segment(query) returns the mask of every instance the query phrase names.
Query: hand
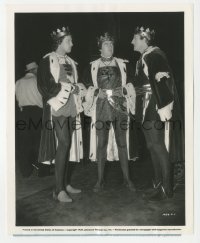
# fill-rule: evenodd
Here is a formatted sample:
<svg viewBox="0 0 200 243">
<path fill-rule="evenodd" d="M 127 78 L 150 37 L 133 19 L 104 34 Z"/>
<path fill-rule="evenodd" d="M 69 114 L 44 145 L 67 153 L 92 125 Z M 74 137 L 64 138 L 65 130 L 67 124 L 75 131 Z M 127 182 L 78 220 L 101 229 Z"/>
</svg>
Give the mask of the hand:
<svg viewBox="0 0 200 243">
<path fill-rule="evenodd" d="M 164 121 L 162 122 L 170 120 L 172 116 L 173 104 L 173 102 L 171 102 L 171 103 L 164 107 L 160 109 L 158 109 L 158 113 L 160 117 L 161 121 Z"/>
<path fill-rule="evenodd" d="M 161 121 L 166 122 L 164 121 L 169 121 L 170 120 L 172 116 L 172 112 L 168 110 L 169 111 L 165 110 L 158 110 L 158 111 Z"/>
<path fill-rule="evenodd" d="M 77 95 L 79 94 L 80 90 L 78 85 L 73 85 L 72 88 L 73 86 L 73 91 L 70 93 Z"/>
</svg>

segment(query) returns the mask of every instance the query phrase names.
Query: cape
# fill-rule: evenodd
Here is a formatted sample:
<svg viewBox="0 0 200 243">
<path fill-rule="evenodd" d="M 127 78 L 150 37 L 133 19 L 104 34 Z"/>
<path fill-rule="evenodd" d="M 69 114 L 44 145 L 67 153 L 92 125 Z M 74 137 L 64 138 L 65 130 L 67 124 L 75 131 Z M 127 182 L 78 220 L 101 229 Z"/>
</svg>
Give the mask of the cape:
<svg viewBox="0 0 200 243">
<path fill-rule="evenodd" d="M 91 63 L 90 68 L 86 72 L 84 79 L 84 83 L 88 89 L 86 94 L 85 101 L 83 104 L 84 110 L 85 115 L 91 117 L 90 136 L 90 147 L 89 158 L 92 162 L 97 160 L 96 156 L 97 150 L 97 139 L 95 123 L 96 121 L 96 103 L 99 95 L 95 96 L 95 92 L 98 88 L 97 79 L 97 75 L 100 59 L 97 59 Z M 122 83 L 122 87 L 126 89 L 126 93 L 125 97 L 127 102 L 127 109 L 128 113 L 134 115 L 135 113 L 135 100 L 136 96 L 134 87 L 132 83 L 134 78 L 128 75 L 126 64 L 128 61 L 118 58 L 114 57 L 115 60 L 120 70 Z M 128 121 L 131 125 L 132 129 L 127 129 L 126 135 L 128 156 L 129 160 L 137 160 L 138 154 L 136 132 L 132 116 L 128 116 Z M 116 143 L 114 129 L 111 123 L 111 127 L 109 131 L 109 136 L 107 148 L 107 161 L 115 161 L 119 160 L 117 144 Z"/>
<path fill-rule="evenodd" d="M 43 98 L 43 106 L 42 129 L 41 136 L 39 153 L 38 162 L 43 163 L 50 163 L 54 162 L 57 146 L 57 140 L 56 135 L 53 128 L 52 118 L 52 114 L 51 112 L 52 108 L 51 104 L 58 105 L 55 107 L 60 107 L 64 105 L 59 99 L 59 94 L 62 94 L 61 84 L 58 82 L 59 76 L 59 68 L 60 68 L 56 54 L 53 52 L 48 54 L 42 59 L 38 68 L 38 72 L 37 81 L 38 89 L 41 94 Z M 70 152 L 70 161 L 79 162 L 83 157 L 83 149 L 82 134 L 82 130 L 80 126 L 81 123 L 80 118 L 80 114 L 83 110 L 82 105 L 82 100 L 86 90 L 83 84 L 77 83 L 78 77 L 75 61 L 68 57 L 70 59 L 75 75 L 75 82 L 79 87 L 80 91 L 78 95 L 73 94 L 73 96 L 78 114 L 76 117 L 76 124 L 78 124 L 79 128 L 74 130 L 72 137 L 72 142 Z"/>
<path fill-rule="evenodd" d="M 171 119 L 167 122 L 165 122 L 165 142 L 170 158 L 170 162 L 180 162 L 184 161 L 184 123 L 183 118 L 181 112 L 179 99 L 178 95 L 173 74 L 165 54 L 160 48 L 156 47 L 149 47 L 147 51 L 141 56 L 140 61 L 140 67 L 143 71 L 144 76 L 141 78 L 137 77 L 138 80 L 137 85 L 141 82 L 141 86 L 144 85 L 142 79 L 146 79 L 149 83 L 151 87 L 152 93 L 152 97 L 146 110 L 145 116 L 144 120 L 154 120 L 160 119 L 158 114 L 159 110 L 168 107 L 172 110 L 172 115 Z"/>
</svg>

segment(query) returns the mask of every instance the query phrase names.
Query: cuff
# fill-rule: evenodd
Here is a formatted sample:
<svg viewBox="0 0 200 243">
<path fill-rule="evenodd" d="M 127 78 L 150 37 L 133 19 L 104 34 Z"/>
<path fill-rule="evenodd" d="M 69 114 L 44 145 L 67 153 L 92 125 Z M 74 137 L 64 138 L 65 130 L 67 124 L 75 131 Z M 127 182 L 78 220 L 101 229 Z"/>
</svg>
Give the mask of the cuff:
<svg viewBox="0 0 200 243">
<path fill-rule="evenodd" d="M 72 85 L 68 84 L 64 86 L 62 84 L 61 89 L 61 91 L 56 95 L 58 96 L 54 97 L 47 101 L 48 104 L 56 111 L 60 109 L 61 107 L 67 103 L 71 90 L 71 86 Z"/>
<path fill-rule="evenodd" d="M 47 101 L 47 103 L 56 111 L 58 111 L 64 104 L 63 103 L 59 101 L 57 97 L 54 97 Z"/>
<path fill-rule="evenodd" d="M 161 121 L 166 121 L 171 119 L 172 115 L 173 106 L 173 102 L 171 102 L 171 103 L 164 107 L 160 109 L 158 109 L 158 113 L 160 117 Z"/>
</svg>

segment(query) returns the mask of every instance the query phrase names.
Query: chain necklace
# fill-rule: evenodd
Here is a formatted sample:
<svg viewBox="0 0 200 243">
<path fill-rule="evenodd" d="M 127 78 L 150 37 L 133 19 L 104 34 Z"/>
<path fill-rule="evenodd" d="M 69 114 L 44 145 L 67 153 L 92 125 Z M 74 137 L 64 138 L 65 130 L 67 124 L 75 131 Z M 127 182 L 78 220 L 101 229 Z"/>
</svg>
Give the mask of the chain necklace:
<svg viewBox="0 0 200 243">
<path fill-rule="evenodd" d="M 113 60 L 113 56 L 107 57 L 101 56 L 101 60 L 107 62 L 105 61 L 109 61 Z"/>
<path fill-rule="evenodd" d="M 112 62 L 113 61 L 113 57 L 105 58 L 106 57 L 101 57 L 101 61 L 105 66 L 109 66 Z M 109 63 L 106 63 L 107 62 Z"/>
</svg>

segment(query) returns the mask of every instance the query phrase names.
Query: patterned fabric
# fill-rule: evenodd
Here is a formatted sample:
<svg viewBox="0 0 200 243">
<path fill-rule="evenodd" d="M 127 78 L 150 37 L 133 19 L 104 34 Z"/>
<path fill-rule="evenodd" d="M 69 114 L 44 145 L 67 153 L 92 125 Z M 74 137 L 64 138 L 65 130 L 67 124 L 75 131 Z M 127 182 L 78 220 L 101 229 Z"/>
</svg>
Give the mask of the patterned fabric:
<svg viewBox="0 0 200 243">
<path fill-rule="evenodd" d="M 53 108 L 52 111 L 52 115 L 57 117 L 61 116 L 70 117 L 68 116 L 75 117 L 77 114 L 76 106 L 74 100 L 74 99 L 72 95 L 70 95 L 66 104 L 63 106 L 57 111 L 56 112 Z M 68 63 L 65 62 L 64 64 L 60 64 L 60 71 L 59 82 L 70 83 L 71 80 L 69 79 L 74 79 L 73 75 L 73 71 L 72 66 Z"/>
<path fill-rule="evenodd" d="M 126 101 L 125 97 L 120 97 L 114 94 L 110 97 L 110 101 L 107 97 L 103 99 L 98 97 L 96 105 L 96 114 L 97 120 L 106 121 L 113 121 L 118 118 L 121 117 L 127 116 L 126 109 Z M 106 66 L 104 67 L 100 67 L 97 74 L 97 79 L 98 87 L 101 89 L 109 89 L 116 90 L 116 89 L 121 87 L 122 85 L 121 76 L 120 72 L 119 67 L 115 66 Z"/>
<path fill-rule="evenodd" d="M 40 144 L 40 148 L 39 152 L 38 161 L 42 163 L 52 163 L 55 158 L 57 146 L 57 140 L 54 133 L 53 124 L 48 121 L 52 121 L 52 107 L 48 103 L 49 100 L 54 99 L 58 101 L 57 97 L 62 90 L 62 86 L 59 81 L 60 71 L 60 67 L 56 53 L 52 52 L 44 56 L 44 58 L 42 59 L 38 68 L 38 79 L 37 81 L 38 85 L 38 89 L 41 94 L 43 98 L 43 102 L 44 106 L 43 111 L 43 119 L 44 129 L 42 129 Z M 69 158 L 70 161 L 79 162 L 83 157 L 82 129 L 77 129 L 73 132 Z M 82 85 L 77 83 L 78 79 L 78 74 L 76 68 L 76 62 L 72 59 L 70 57 L 66 57 L 72 65 L 74 73 L 74 83 L 79 87 L 80 91 L 78 95 L 73 94 L 74 99 L 76 107 L 78 113 L 82 111 L 82 100 L 85 93 L 85 88 L 83 84 Z M 76 117 L 76 124 L 80 124 L 80 113 Z M 48 124 L 48 128 L 46 128 L 46 124 Z M 61 107 L 63 106 L 61 102 Z"/>
<path fill-rule="evenodd" d="M 91 117 L 90 136 L 90 148 L 89 157 L 91 161 L 97 161 L 97 141 L 98 143 L 96 124 L 97 120 L 96 113 L 97 101 L 100 97 L 99 85 L 104 86 L 108 80 L 101 78 L 105 81 L 100 84 L 100 68 L 106 68 L 105 64 L 101 66 L 102 62 L 101 58 L 91 62 L 89 68 L 85 70 L 83 77 L 83 81 L 85 85 L 88 89 L 85 98 L 85 102 L 83 103 L 84 111 L 85 115 Z M 123 95 L 126 100 L 127 104 L 127 111 L 135 115 L 135 90 L 132 84 L 133 78 L 132 66 L 128 65 L 127 61 L 119 58 L 113 57 L 114 61 L 112 66 L 112 71 L 107 71 L 103 73 L 107 73 L 110 81 L 112 78 L 113 74 L 113 70 L 117 70 L 117 72 L 114 71 L 114 75 L 118 74 L 117 80 L 113 81 L 114 89 L 112 86 L 108 86 L 107 91 L 113 91 L 111 92 L 107 92 L 108 96 L 114 93 L 121 94 L 117 96 L 121 96 L 122 90 L 123 90 Z M 134 160 L 138 155 L 138 148 L 135 129 L 135 124 L 132 119 L 132 117 L 126 116 L 116 120 L 129 120 L 131 129 L 126 130 L 126 136 L 128 156 L 129 160 Z M 114 161 L 119 160 L 118 150 L 115 138 L 115 131 L 112 125 L 109 131 L 107 150 L 107 161 Z M 110 82 L 107 82 L 107 85 L 110 85 Z M 119 89 L 119 93 L 115 91 Z M 113 111 L 121 115 L 121 113 Z M 125 88 L 126 92 L 124 92 Z"/>
</svg>

